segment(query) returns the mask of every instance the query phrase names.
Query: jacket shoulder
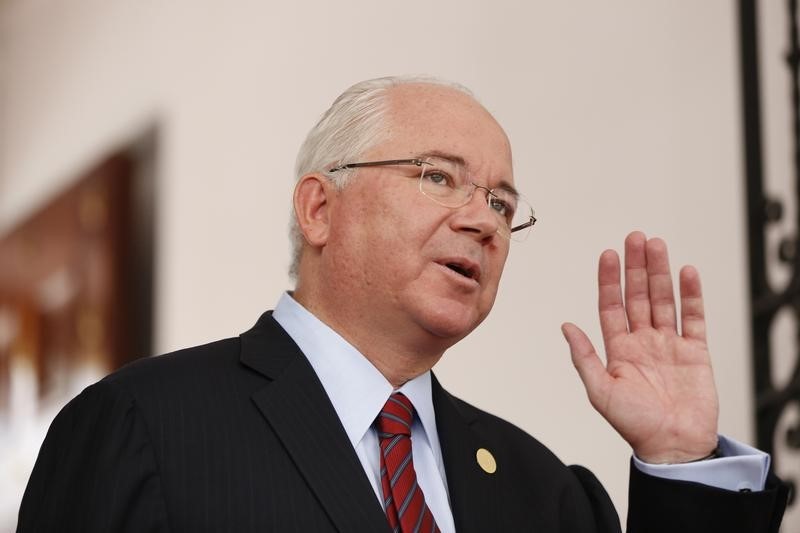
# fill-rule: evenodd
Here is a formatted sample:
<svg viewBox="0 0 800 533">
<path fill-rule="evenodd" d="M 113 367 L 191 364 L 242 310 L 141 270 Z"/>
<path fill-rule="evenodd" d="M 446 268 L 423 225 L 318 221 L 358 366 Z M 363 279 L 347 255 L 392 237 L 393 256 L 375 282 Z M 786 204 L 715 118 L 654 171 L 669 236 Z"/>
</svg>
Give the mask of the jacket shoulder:
<svg viewBox="0 0 800 533">
<path fill-rule="evenodd" d="M 222 370 L 223 368 L 237 365 L 240 354 L 240 340 L 237 336 L 174 351 L 169 353 L 141 358 L 128 364 L 106 376 L 103 381 L 108 383 L 123 384 L 132 384 L 166 376 L 171 378 L 196 377 L 211 372 Z"/>
</svg>

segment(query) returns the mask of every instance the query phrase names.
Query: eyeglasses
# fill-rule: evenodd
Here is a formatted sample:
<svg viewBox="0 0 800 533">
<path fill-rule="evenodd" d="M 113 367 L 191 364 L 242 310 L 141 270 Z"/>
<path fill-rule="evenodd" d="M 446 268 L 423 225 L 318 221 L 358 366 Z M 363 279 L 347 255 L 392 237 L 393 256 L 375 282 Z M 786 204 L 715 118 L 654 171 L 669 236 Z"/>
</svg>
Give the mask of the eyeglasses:
<svg viewBox="0 0 800 533">
<path fill-rule="evenodd" d="M 415 171 L 411 177 L 418 178 L 420 192 L 438 204 L 450 208 L 459 208 L 469 203 L 476 189 L 485 191 L 488 208 L 497 216 L 499 222 L 497 233 L 504 237 L 517 241 L 524 241 L 537 220 L 532 207 L 512 186 L 506 185 L 491 189 L 470 181 L 466 167 L 462 163 L 446 158 L 434 156 L 423 158 L 390 160 L 344 164 L 328 170 L 328 174 L 354 168 L 386 166 L 411 166 L 422 167 L 419 175 Z"/>
</svg>

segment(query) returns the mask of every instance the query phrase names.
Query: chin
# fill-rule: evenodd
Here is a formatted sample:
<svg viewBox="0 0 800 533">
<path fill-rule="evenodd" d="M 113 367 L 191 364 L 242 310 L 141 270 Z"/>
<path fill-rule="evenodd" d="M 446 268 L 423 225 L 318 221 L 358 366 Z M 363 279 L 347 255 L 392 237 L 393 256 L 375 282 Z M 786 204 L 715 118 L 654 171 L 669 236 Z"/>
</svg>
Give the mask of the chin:
<svg viewBox="0 0 800 533">
<path fill-rule="evenodd" d="M 451 345 L 465 337 L 481 323 L 488 313 L 482 313 L 474 307 L 470 308 L 456 302 L 442 302 L 437 305 L 429 305 L 419 313 L 417 322 L 429 333 L 441 339 L 450 341 Z"/>
</svg>

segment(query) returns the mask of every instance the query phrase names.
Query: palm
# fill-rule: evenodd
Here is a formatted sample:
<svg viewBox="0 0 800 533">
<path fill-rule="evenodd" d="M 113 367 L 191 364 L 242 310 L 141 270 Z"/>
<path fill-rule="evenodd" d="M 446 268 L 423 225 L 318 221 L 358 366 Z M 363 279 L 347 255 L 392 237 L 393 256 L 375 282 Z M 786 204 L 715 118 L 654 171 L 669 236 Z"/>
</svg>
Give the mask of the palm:
<svg viewBox="0 0 800 533">
<path fill-rule="evenodd" d="M 632 233 L 626 240 L 625 296 L 623 305 L 618 255 L 608 250 L 601 256 L 599 270 L 599 310 L 608 363 L 603 365 L 590 341 L 582 331 L 572 324 L 565 324 L 563 329 L 571 349 L 574 363 L 585 385 L 591 403 L 633 448 L 638 457 L 649 462 L 682 462 L 707 455 L 716 445 L 718 404 L 705 336 L 705 323 L 699 277 L 693 268 L 685 266 L 680 275 L 681 313 L 681 332 L 678 332 L 672 284 L 665 244 L 657 239 L 647 240 L 642 233 Z"/>
</svg>

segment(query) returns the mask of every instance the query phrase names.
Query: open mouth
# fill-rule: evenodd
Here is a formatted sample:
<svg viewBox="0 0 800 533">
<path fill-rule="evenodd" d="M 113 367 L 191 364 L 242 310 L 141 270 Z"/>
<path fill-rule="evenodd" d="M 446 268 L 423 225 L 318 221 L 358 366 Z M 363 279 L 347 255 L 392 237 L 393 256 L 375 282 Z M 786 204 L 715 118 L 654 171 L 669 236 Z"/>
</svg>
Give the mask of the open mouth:
<svg viewBox="0 0 800 533">
<path fill-rule="evenodd" d="M 447 268 L 460 275 L 468 279 L 477 281 L 479 276 L 478 275 L 478 270 L 476 267 L 458 262 L 443 262 L 439 264 L 441 264 Z"/>
</svg>

